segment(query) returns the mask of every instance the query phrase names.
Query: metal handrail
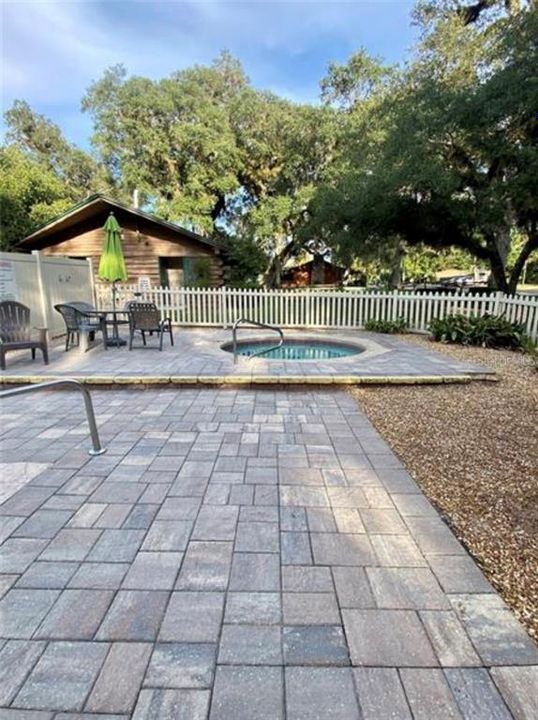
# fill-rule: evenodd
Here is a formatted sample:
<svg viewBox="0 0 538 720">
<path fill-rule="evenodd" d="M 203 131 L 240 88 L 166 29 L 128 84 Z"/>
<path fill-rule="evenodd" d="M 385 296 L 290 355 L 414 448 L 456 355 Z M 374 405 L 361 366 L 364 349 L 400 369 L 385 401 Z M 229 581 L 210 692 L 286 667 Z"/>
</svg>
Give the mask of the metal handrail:
<svg viewBox="0 0 538 720">
<path fill-rule="evenodd" d="M 82 393 L 84 400 L 86 412 L 93 448 L 88 451 L 89 455 L 96 456 L 104 454 L 107 451 L 101 445 L 92 402 L 90 394 L 88 389 L 78 381 L 73 379 L 65 379 L 63 380 L 56 380 L 33 385 L 29 385 L 11 390 L 0 392 L 0 399 L 8 397 L 13 397 L 41 390 L 45 390 L 56 387 L 67 387 L 78 390 Z"/>
<path fill-rule="evenodd" d="M 237 330 L 240 324 L 247 324 L 271 330 L 279 333 L 280 337 L 280 340 L 278 344 L 255 353 L 249 356 L 249 359 L 262 355 L 274 349 L 281 347 L 284 341 L 284 336 L 281 328 L 252 320 L 247 318 L 242 317 L 235 321 L 232 331 L 233 341 L 233 360 L 235 365 L 237 362 Z"/>
</svg>

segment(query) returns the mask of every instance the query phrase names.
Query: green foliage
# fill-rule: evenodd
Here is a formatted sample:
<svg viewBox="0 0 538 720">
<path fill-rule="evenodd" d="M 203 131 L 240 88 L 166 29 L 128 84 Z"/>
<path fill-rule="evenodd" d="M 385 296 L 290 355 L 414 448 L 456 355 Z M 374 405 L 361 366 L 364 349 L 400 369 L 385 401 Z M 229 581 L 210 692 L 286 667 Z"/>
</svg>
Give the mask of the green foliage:
<svg viewBox="0 0 538 720">
<path fill-rule="evenodd" d="M 252 237 L 234 237 L 224 236 L 221 242 L 226 273 L 226 284 L 232 287 L 245 288 L 259 287 L 259 280 L 267 266 L 267 257 L 263 250 Z"/>
<path fill-rule="evenodd" d="M 210 234 L 225 230 L 232 236 L 251 236 L 262 249 L 268 262 L 280 265 L 301 246 L 296 230 L 301 221 L 317 181 L 326 165 L 334 133 L 331 129 L 332 109 L 295 104 L 251 87 L 238 61 L 225 52 L 209 67 L 198 66 L 172 74 L 169 78 L 155 81 L 139 77 L 129 77 L 122 66 L 112 67 L 87 91 L 82 107 L 93 116 L 95 129 L 93 142 L 101 161 L 114 181 L 128 194 L 136 187 L 161 216 Z"/>
<path fill-rule="evenodd" d="M 389 334 L 393 334 L 405 332 L 408 327 L 407 321 L 403 317 L 393 321 L 369 319 L 365 324 L 365 329 L 369 331 Z"/>
<path fill-rule="evenodd" d="M 405 279 L 409 281 L 434 281 L 437 273 L 445 269 L 454 269 L 464 271 L 469 271 L 477 264 L 476 259 L 467 251 L 455 248 L 436 250 L 434 248 L 422 245 L 407 247 L 403 261 L 403 270 Z"/>
<path fill-rule="evenodd" d="M 382 70 L 373 63 L 362 63 L 357 74 L 357 98 L 343 119 L 339 150 L 327 183 L 320 184 L 311 203 L 307 231 L 330 237 L 342 254 L 353 257 L 370 255 L 397 235 L 409 246 L 426 245 L 436 250 L 454 246 L 469 253 L 477 260 L 489 263 L 497 288 L 513 292 L 525 261 L 538 250 L 538 153 L 535 112 L 538 96 L 538 13 L 524 10 L 507 15 L 501 10 L 480 18 L 480 22 L 467 22 L 453 3 L 441 3 L 443 11 L 433 12 L 431 2 L 423 14 L 423 35 L 412 62 L 398 72 L 393 72 L 379 90 L 376 80 Z M 508 259 L 516 228 L 525 241 L 510 268 Z M 344 101 L 350 96 L 349 84 L 354 62 L 353 57 L 344 76 Z M 364 68 L 372 75 L 372 82 L 365 86 Z"/>
<path fill-rule="evenodd" d="M 53 173 L 58 180 L 63 184 L 64 192 L 76 202 L 95 191 L 106 187 L 105 177 L 95 161 L 91 156 L 68 142 L 64 137 L 59 127 L 43 116 L 34 112 L 25 101 L 15 101 L 13 105 L 5 114 L 5 120 L 8 127 L 7 137 L 8 143 L 26 154 L 41 167 Z"/>
<path fill-rule="evenodd" d="M 72 202 L 68 196 L 64 185 L 51 170 L 46 170 L 36 161 L 26 155 L 15 147 L 0 148 L 0 214 L 1 218 L 0 245 L 1 250 L 10 250 L 21 240 L 39 225 L 64 211 Z"/>
<path fill-rule="evenodd" d="M 508 321 L 504 317 L 487 314 L 480 316 L 472 315 L 468 316 L 455 314 L 440 318 L 432 321 L 429 328 L 434 340 L 441 342 L 495 348 L 502 348 L 515 349 L 522 348 L 526 342 L 525 325 Z"/>
<path fill-rule="evenodd" d="M 128 77 L 123 66 L 115 66 L 106 71 L 103 77 L 90 87 L 83 100 L 83 109 L 94 117 L 93 144 L 111 177 L 129 194 L 136 188 L 143 198 L 151 199 L 158 213 L 167 219 L 188 224 L 206 232 L 212 231 L 214 222 L 223 210 L 226 196 L 239 190 L 237 174 L 240 166 L 239 153 L 235 143 L 230 121 L 229 104 L 247 80 L 226 55 L 214 63 L 212 67 L 195 67 L 174 73 L 168 78 L 155 81 L 141 77 Z"/>
<path fill-rule="evenodd" d="M 353 109 L 359 103 L 384 90 L 388 85 L 395 72 L 394 68 L 383 65 L 381 59 L 370 57 L 362 47 L 351 56 L 346 64 L 330 63 L 328 70 L 328 75 L 320 82 L 322 99 L 328 104 L 332 104 L 344 109 Z"/>
<path fill-rule="evenodd" d="M 205 257 L 198 258 L 194 258 L 192 264 L 192 269 L 195 280 L 195 287 L 207 288 L 212 286 L 212 259 Z"/>
</svg>

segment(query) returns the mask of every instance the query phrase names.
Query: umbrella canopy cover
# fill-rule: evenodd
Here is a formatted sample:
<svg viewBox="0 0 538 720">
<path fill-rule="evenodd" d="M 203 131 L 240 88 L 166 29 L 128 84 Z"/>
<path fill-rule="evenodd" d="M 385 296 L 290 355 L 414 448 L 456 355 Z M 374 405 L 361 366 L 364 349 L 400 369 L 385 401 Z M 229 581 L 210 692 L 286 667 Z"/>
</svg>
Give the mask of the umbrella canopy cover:
<svg viewBox="0 0 538 720">
<path fill-rule="evenodd" d="M 126 281 L 128 277 L 125 265 L 121 241 L 121 229 L 113 213 L 111 212 L 104 226 L 105 238 L 103 252 L 99 262 L 98 274 L 99 278 L 112 282 L 121 281 Z"/>
</svg>

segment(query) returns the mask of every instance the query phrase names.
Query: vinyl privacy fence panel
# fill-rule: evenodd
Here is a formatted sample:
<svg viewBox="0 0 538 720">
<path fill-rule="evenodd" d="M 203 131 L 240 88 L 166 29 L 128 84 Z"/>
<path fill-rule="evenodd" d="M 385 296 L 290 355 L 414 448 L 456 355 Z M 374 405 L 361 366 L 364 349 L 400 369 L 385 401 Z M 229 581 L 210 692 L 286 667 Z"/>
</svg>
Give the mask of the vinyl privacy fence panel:
<svg viewBox="0 0 538 720">
<path fill-rule="evenodd" d="M 44 255 L 34 250 L 31 254 L 6 252 L 0 252 L 0 300 L 16 300 L 30 308 L 32 325 L 38 327 L 47 327 L 50 338 L 61 334 L 66 330 L 61 316 L 54 309 L 55 304 L 73 301 L 93 302 L 93 281 L 92 268 L 87 260 Z"/>
<path fill-rule="evenodd" d="M 418 293 L 403 291 L 386 292 L 347 290 L 248 290 L 229 288 L 169 288 L 157 287 L 141 292 L 137 285 L 118 286 L 118 306 L 135 299 L 147 302 L 155 302 L 163 317 L 170 317 L 174 324 L 189 326 L 231 326 L 238 318 L 245 318 L 285 328 L 324 328 L 363 329 L 368 320 L 390 320 L 405 319 L 411 330 L 426 331 L 431 321 L 451 314 L 480 315 L 488 314 L 504 315 L 508 320 L 525 324 L 528 334 L 538 341 L 538 297 L 526 295 L 507 296 L 501 293 L 473 295 L 436 292 Z M 109 307 L 111 303 L 111 287 L 99 283 L 96 287 L 96 300 L 98 307 Z"/>
</svg>

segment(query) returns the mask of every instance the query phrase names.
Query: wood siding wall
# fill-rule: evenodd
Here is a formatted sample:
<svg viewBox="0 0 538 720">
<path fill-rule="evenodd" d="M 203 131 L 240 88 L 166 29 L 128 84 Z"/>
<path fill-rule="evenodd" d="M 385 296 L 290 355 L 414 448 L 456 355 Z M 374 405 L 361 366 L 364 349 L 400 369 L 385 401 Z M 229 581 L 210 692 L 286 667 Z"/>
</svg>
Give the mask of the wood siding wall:
<svg viewBox="0 0 538 720">
<path fill-rule="evenodd" d="M 129 277 L 127 282 L 135 284 L 140 276 L 148 276 L 153 285 L 161 285 L 159 258 L 174 257 L 208 257 L 211 261 L 211 274 L 213 287 L 222 286 L 222 262 L 216 249 L 174 231 L 118 211 L 115 214 L 122 229 L 122 241 L 127 270 Z M 63 255 L 71 257 L 91 258 L 96 272 L 102 250 L 104 237 L 102 229 L 108 213 L 104 213 L 102 217 L 98 216 L 67 229 L 47 239 L 47 246 L 38 248 L 46 255 Z"/>
</svg>

